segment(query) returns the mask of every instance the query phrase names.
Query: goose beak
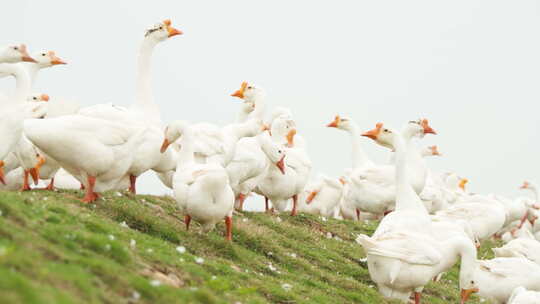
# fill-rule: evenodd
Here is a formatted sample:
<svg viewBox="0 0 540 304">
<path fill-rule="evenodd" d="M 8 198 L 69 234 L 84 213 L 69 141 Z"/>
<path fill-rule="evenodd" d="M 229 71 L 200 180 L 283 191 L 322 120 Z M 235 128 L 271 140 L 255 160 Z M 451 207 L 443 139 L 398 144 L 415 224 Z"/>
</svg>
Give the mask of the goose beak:
<svg viewBox="0 0 540 304">
<path fill-rule="evenodd" d="M 38 161 L 35 167 L 30 169 L 30 174 L 33 180 L 35 185 L 37 185 L 39 182 L 40 169 L 45 162 L 46 161 L 44 157 L 43 156 L 39 156 L 38 159 Z"/>
<path fill-rule="evenodd" d="M 459 188 L 462 188 L 460 189 L 465 190 L 465 185 L 469 182 L 468 179 L 464 178 L 465 179 L 461 179 L 459 183 Z"/>
<path fill-rule="evenodd" d="M 1 159 L 0 161 L 0 183 L 5 184 L 3 185 L 7 184 L 5 182 L 4 170 L 3 169 L 4 163 Z"/>
<path fill-rule="evenodd" d="M 230 95 L 233 97 L 237 97 L 241 99 L 245 98 L 244 97 L 244 93 L 247 87 L 248 83 L 244 81 L 243 83 L 242 81 L 241 87 L 240 89 L 236 91 L 232 94 Z"/>
<path fill-rule="evenodd" d="M 164 20 L 163 23 L 166 27 L 168 32 L 168 36 L 169 38 L 177 35 L 182 35 L 183 33 L 183 32 L 171 26 L 171 24 L 172 24 L 170 19 L 166 19 L 168 20 Z"/>
<path fill-rule="evenodd" d="M 170 144 L 170 143 L 167 138 L 165 138 L 160 149 L 160 152 L 163 153 L 165 152 Z"/>
<path fill-rule="evenodd" d="M 23 62 L 28 62 L 37 63 L 37 61 L 31 57 L 30 56 L 28 53 L 26 46 L 27 45 L 21 44 L 19 47 L 20 52 L 22 56 L 21 58 Z"/>
<path fill-rule="evenodd" d="M 306 204 L 310 204 L 314 198 L 315 198 L 318 193 L 318 191 L 312 191 L 306 199 Z"/>
<path fill-rule="evenodd" d="M 342 185 L 344 185 L 348 182 L 342 177 L 340 177 L 339 180 Z"/>
<path fill-rule="evenodd" d="M 283 175 L 285 174 L 285 162 L 284 164 L 285 154 L 276 164 L 276 165 L 280 170 Z"/>
<path fill-rule="evenodd" d="M 383 126 L 383 124 L 381 123 L 377 123 L 376 128 L 372 130 L 366 132 L 360 135 L 373 139 L 371 140 L 377 140 L 378 137 L 381 130 Z"/>
<path fill-rule="evenodd" d="M 528 189 L 529 188 L 529 184 L 526 180 L 520 188 L 521 189 Z"/>
<path fill-rule="evenodd" d="M 47 94 L 42 94 L 40 97 L 41 100 L 45 102 L 48 102 L 50 98 L 49 97 Z"/>
<path fill-rule="evenodd" d="M 338 128 L 339 124 L 341 120 L 339 115 L 336 115 L 334 121 L 333 121 L 327 125 L 327 127 Z"/>
<path fill-rule="evenodd" d="M 437 134 L 435 130 L 430 126 L 429 125 L 429 121 L 427 119 L 423 119 L 421 123 L 422 126 L 424 130 L 424 134 L 432 134 L 436 135 Z"/>
<path fill-rule="evenodd" d="M 289 131 L 286 137 L 287 141 L 287 145 L 290 149 L 291 148 L 294 146 L 294 136 L 295 136 L 297 132 L 296 129 L 291 129 L 293 130 Z"/>
<path fill-rule="evenodd" d="M 480 291 L 479 290 L 478 288 L 472 288 L 470 289 L 462 289 L 461 292 L 461 304 L 464 304 L 468 299 L 472 293 L 476 293 Z"/>
<path fill-rule="evenodd" d="M 263 123 L 262 126 L 262 132 L 269 131 L 270 131 L 270 129 L 268 125 Z"/>
<path fill-rule="evenodd" d="M 54 51 L 49 51 L 49 56 L 51 59 L 51 64 L 54 65 L 67 64 L 67 63 L 58 57 L 56 55 Z"/>
<path fill-rule="evenodd" d="M 436 146 L 431 146 L 430 148 L 432 152 L 432 155 L 436 156 L 440 156 L 442 154 L 439 151 L 437 146 L 435 145 Z"/>
</svg>

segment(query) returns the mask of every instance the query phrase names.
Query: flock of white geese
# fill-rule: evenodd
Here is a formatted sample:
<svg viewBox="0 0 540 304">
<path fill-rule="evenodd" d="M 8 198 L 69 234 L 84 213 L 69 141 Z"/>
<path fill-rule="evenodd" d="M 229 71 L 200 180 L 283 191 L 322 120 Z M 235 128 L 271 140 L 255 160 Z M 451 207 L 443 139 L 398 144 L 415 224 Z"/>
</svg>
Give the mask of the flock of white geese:
<svg viewBox="0 0 540 304">
<path fill-rule="evenodd" d="M 128 108 L 107 104 L 98 104 L 87 107 L 68 107 L 59 113 L 51 111 L 56 100 L 45 95 L 32 93 L 39 70 L 66 63 L 50 51 L 29 55 L 25 45 L 8 46 L 0 49 L 0 77 L 13 76 L 16 80 L 15 93 L 1 95 L 0 145 L 0 190 L 31 190 L 31 182 L 47 181 L 49 191 L 58 188 L 80 188 L 85 190 L 84 202 L 94 202 L 102 191 L 128 189 L 135 194 L 137 177 L 149 170 L 155 171 L 163 184 L 172 189 L 179 208 L 185 213 L 185 224 L 188 229 L 192 219 L 200 223 L 204 231 L 209 231 L 220 221 L 225 220 L 227 240 L 232 240 L 232 218 L 234 209 L 242 210 L 245 198 L 254 192 L 266 198 L 266 212 L 284 212 L 292 204 L 291 216 L 304 212 L 347 220 L 381 220 L 373 236 L 359 235 L 356 241 L 365 249 L 370 276 L 384 296 L 419 303 L 422 290 L 429 281 L 437 279 L 460 260 L 459 280 L 462 304 L 473 293 L 497 303 L 540 303 L 540 224 L 535 221 L 540 215 L 537 188 L 527 181 L 521 187 L 532 191 L 536 197 L 511 199 L 496 195 L 470 194 L 465 189 L 466 180 L 453 173 L 435 174 L 428 169 L 424 157 L 440 155 L 435 146 L 419 150 L 416 143 L 427 134 L 437 134 L 425 119 L 409 121 L 399 130 L 380 123 L 366 133 L 350 118 L 337 116 L 327 126 L 348 132 L 352 142 L 353 156 L 352 166 L 339 178 L 320 177 L 310 182 L 312 165 L 302 136 L 298 133 L 292 113 L 286 108 L 276 108 L 266 117 L 264 89 L 245 82 L 231 96 L 244 100 L 236 121 L 226 126 L 178 120 L 164 127 L 160 117 L 160 110 L 152 95 L 150 74 L 152 51 L 159 43 L 182 33 L 165 20 L 147 30 L 139 51 L 135 102 Z M 387 164 L 375 164 L 362 149 L 365 137 L 389 149 L 391 156 Z M 504 247 L 493 249 L 496 259 L 477 260 L 477 247 L 487 238 L 503 238 Z"/>
</svg>

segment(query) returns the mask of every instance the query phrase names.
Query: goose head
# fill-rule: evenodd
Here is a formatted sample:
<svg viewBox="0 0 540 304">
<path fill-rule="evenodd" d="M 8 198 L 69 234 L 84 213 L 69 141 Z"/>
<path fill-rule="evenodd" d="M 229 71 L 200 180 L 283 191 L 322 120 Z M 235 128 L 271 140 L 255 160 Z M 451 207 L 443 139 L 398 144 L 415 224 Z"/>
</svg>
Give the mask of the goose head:
<svg viewBox="0 0 540 304">
<path fill-rule="evenodd" d="M 426 119 L 421 119 L 413 121 L 409 121 L 404 128 L 402 132 L 404 136 L 409 137 L 417 137 L 422 138 L 427 134 L 432 134 L 436 135 L 437 134 L 435 130 L 429 125 L 429 121 Z"/>
<path fill-rule="evenodd" d="M 281 115 L 273 120 L 270 129 L 271 134 L 277 138 L 282 139 L 287 136 L 292 136 L 294 137 L 291 132 L 296 132 L 296 125 L 295 121 L 290 118 L 290 116 L 286 115 Z"/>
<path fill-rule="evenodd" d="M 394 142 L 400 135 L 396 132 L 390 129 L 384 127 L 382 122 L 377 123 L 375 128 L 362 134 L 364 136 L 369 138 L 373 140 L 380 145 L 394 150 Z"/>
<path fill-rule="evenodd" d="M 179 120 L 180 121 L 177 121 L 173 122 L 166 127 L 164 133 L 164 140 L 161 147 L 160 152 L 163 153 L 165 152 L 170 144 L 175 142 L 177 139 L 181 137 L 189 125 L 189 123 L 188 122 Z"/>
<path fill-rule="evenodd" d="M 285 159 L 286 153 L 282 146 L 277 144 L 273 142 L 270 136 L 267 132 L 265 132 L 256 137 L 263 151 L 271 162 L 276 165 L 282 174 L 285 174 Z"/>
<path fill-rule="evenodd" d="M 265 94 L 263 89 L 253 84 L 249 84 L 248 82 L 244 81 L 242 83 L 240 88 L 231 94 L 232 97 L 236 97 L 242 99 L 246 103 L 252 103 L 256 105 L 257 101 L 261 99 Z"/>
<path fill-rule="evenodd" d="M 470 181 L 466 178 L 462 178 L 459 180 L 458 187 L 464 191 L 466 190 L 466 184 Z"/>
<path fill-rule="evenodd" d="M 36 60 L 29 55 L 25 44 L 21 44 L 19 45 L 15 45 L 6 47 L 2 50 L 0 50 L 0 63 L 7 63 L 28 62 L 36 62 Z"/>
<path fill-rule="evenodd" d="M 177 35 L 182 35 L 183 32 L 173 27 L 171 21 L 168 19 L 156 24 L 152 27 L 146 30 L 145 39 L 149 39 L 158 42 L 160 42 Z"/>
<path fill-rule="evenodd" d="M 335 128 L 347 131 L 352 131 L 353 127 L 353 123 L 351 119 L 347 117 L 341 117 L 340 115 L 336 115 L 333 121 L 328 124 L 327 123 L 327 127 Z"/>
<path fill-rule="evenodd" d="M 29 96 L 28 95 L 27 100 L 29 102 L 48 102 L 50 98 L 47 94 L 33 94 Z"/>
<path fill-rule="evenodd" d="M 478 285 L 477 283 L 474 279 L 474 268 L 472 269 L 461 269 L 460 272 L 460 279 L 461 295 L 460 293 L 461 300 L 461 304 L 464 304 L 469 298 L 471 294 L 480 292 L 479 291 Z"/>
<path fill-rule="evenodd" d="M 60 65 L 67 64 L 67 63 L 57 56 L 55 52 L 53 51 L 42 51 L 44 52 L 37 53 L 33 55 L 33 59 L 34 57 L 36 61 L 35 64 L 36 64 L 41 68 L 46 68 L 51 67 L 55 65 Z"/>
</svg>

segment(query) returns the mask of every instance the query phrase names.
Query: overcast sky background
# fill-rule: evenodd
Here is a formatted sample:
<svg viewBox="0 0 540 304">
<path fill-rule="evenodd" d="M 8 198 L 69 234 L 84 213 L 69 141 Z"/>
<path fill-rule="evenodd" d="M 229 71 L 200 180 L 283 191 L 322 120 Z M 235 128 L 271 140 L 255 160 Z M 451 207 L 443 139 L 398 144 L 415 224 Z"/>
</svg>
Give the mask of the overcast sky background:
<svg viewBox="0 0 540 304">
<path fill-rule="evenodd" d="M 85 105 L 106 102 L 127 106 L 134 100 L 136 57 L 145 29 L 166 18 L 185 33 L 158 45 L 153 58 L 153 89 L 165 122 L 180 119 L 226 124 L 235 120 L 239 105 L 230 95 L 244 79 L 265 88 L 269 107 L 284 106 L 292 109 L 300 132 L 306 138 L 315 173 L 338 175 L 351 165 L 349 136 L 344 132 L 323 127 L 337 114 L 350 116 L 365 130 L 371 129 L 379 120 L 397 128 L 410 119 L 428 117 L 439 135 L 426 138 L 421 145 L 438 144 L 444 158 L 429 159 L 430 168 L 437 171 L 454 171 L 470 180 L 469 190 L 482 193 L 494 192 L 511 196 L 520 195 L 517 189 L 525 178 L 540 182 L 538 159 L 540 152 L 539 118 L 540 84 L 540 1 L 525 1 L 434 1 L 326 1 L 322 3 L 306 1 L 13 1 L 5 2 L 0 13 L 2 27 L 1 44 L 25 42 L 31 51 L 53 50 L 70 64 L 42 71 L 36 87 L 53 97 L 58 96 L 76 99 Z M 146 173 L 138 185 L 139 192 L 164 193 L 169 191 L 150 173 Z M 386 162 L 388 152 L 365 139 L 362 144 L 374 161 Z M 13 80 L 1 79 L 0 90 L 13 88 Z"/>
</svg>

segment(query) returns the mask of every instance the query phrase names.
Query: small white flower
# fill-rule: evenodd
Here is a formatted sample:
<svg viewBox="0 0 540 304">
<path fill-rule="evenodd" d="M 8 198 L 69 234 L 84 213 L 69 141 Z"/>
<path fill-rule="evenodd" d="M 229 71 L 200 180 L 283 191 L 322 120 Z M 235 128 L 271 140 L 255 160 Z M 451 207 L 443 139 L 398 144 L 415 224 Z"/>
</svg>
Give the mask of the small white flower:
<svg viewBox="0 0 540 304">
<path fill-rule="evenodd" d="M 44 201 L 48 200 L 48 197 L 44 197 L 43 199 Z"/>
<path fill-rule="evenodd" d="M 136 292 L 138 291 L 133 291 L 132 294 L 132 299 L 136 301 L 138 301 L 139 300 L 141 296 L 140 293 Z"/>
<path fill-rule="evenodd" d="M 109 240 L 113 241 L 114 239 L 115 241 L 115 236 L 113 235 L 108 235 Z"/>
<path fill-rule="evenodd" d="M 110 251 L 111 247 L 111 245 L 110 244 L 106 244 L 105 246 L 105 250 L 108 251 Z"/>
<path fill-rule="evenodd" d="M 0 210 L 0 216 L 4 215 L 3 214 L 2 210 Z"/>
<path fill-rule="evenodd" d="M 125 221 L 122 221 L 120 224 L 121 227 L 125 228 L 129 228 L 129 227 Z"/>
<path fill-rule="evenodd" d="M 190 290 L 192 291 L 196 291 L 199 289 L 196 287 L 191 287 Z"/>
<path fill-rule="evenodd" d="M 282 222 L 282 219 L 279 217 L 277 217 L 276 220 L 278 222 Z"/>
<path fill-rule="evenodd" d="M 275 272 L 277 269 L 278 268 L 276 268 L 270 263 L 268 266 L 268 267 L 270 270 Z"/>
<path fill-rule="evenodd" d="M 186 252 L 186 248 L 183 246 L 177 246 L 176 249 L 177 252 L 181 254 L 185 253 Z"/>
<path fill-rule="evenodd" d="M 366 263 L 367 261 L 367 257 L 363 258 L 358 259 L 358 261 L 362 263 Z"/>
<path fill-rule="evenodd" d="M 182 263 L 185 261 L 184 258 L 180 258 L 179 261 Z"/>
<path fill-rule="evenodd" d="M 130 246 L 131 248 L 135 248 L 136 244 L 136 241 L 133 239 L 131 239 L 130 242 Z"/>
<path fill-rule="evenodd" d="M 328 221 L 327 220 L 327 218 L 323 216 L 322 215 L 321 220 L 324 222 Z"/>
<path fill-rule="evenodd" d="M 247 218 L 243 218 L 242 220 L 243 222 L 247 222 L 249 220 Z"/>
<path fill-rule="evenodd" d="M 142 199 L 141 200 L 142 203 L 146 203 L 146 201 L 144 198 Z"/>
<path fill-rule="evenodd" d="M 268 252 L 267 254 L 268 256 L 272 256 L 273 254 L 273 252 Z"/>
<path fill-rule="evenodd" d="M 329 239 L 331 239 L 333 236 L 331 232 L 327 232 L 326 237 Z"/>
<path fill-rule="evenodd" d="M 216 280 L 217 278 L 217 276 L 213 275 L 211 278 L 212 280 Z"/>
<path fill-rule="evenodd" d="M 115 195 L 119 197 L 123 196 L 122 195 L 120 192 L 116 192 Z"/>
<path fill-rule="evenodd" d="M 292 289 L 292 285 L 288 284 L 289 283 L 285 283 L 280 286 L 286 291 L 290 291 Z"/>
<path fill-rule="evenodd" d="M 204 263 L 204 259 L 201 257 L 197 257 L 196 259 L 195 257 L 195 262 L 198 264 L 202 264 Z"/>
<path fill-rule="evenodd" d="M 291 253 L 290 256 L 293 258 L 297 258 L 297 255 L 295 253 Z"/>
<path fill-rule="evenodd" d="M 149 248 L 145 251 L 147 251 L 147 253 L 153 253 L 153 249 Z"/>
<path fill-rule="evenodd" d="M 161 285 L 161 282 L 158 280 L 151 280 L 150 283 L 151 286 L 157 287 Z"/>
</svg>

